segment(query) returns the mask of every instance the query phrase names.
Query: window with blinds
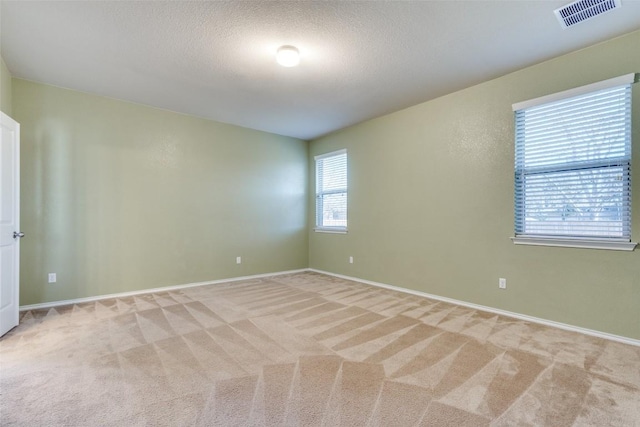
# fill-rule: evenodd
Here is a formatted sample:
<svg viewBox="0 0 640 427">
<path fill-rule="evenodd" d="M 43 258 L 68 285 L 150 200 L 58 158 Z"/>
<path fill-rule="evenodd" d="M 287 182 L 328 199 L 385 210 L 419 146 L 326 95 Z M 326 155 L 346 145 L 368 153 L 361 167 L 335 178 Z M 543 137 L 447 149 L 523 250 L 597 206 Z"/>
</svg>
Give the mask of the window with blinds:
<svg viewBox="0 0 640 427">
<path fill-rule="evenodd" d="M 631 242 L 631 87 L 635 74 L 514 105 L 516 134 L 515 173 L 515 237 L 533 237 L 541 239 L 583 239 Z"/>
<path fill-rule="evenodd" d="M 347 173 L 347 150 L 340 150 L 315 157 L 316 169 L 316 230 L 323 231 L 347 232 L 347 192 L 348 188 Z"/>
</svg>

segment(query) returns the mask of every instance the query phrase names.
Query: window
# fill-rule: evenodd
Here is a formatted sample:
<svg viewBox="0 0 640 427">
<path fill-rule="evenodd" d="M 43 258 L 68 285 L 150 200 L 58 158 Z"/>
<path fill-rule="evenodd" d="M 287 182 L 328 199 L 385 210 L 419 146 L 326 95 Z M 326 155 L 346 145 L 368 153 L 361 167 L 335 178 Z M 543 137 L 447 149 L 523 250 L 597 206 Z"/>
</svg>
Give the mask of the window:
<svg viewBox="0 0 640 427">
<path fill-rule="evenodd" d="M 515 173 L 515 234 L 514 243 L 627 250 L 633 250 L 635 243 L 631 243 L 631 88 L 636 75 L 632 74 L 514 105 L 516 134 Z"/>
<path fill-rule="evenodd" d="M 315 157 L 316 169 L 316 231 L 336 232 L 343 233 L 347 231 L 347 150 L 340 150 Z"/>
</svg>

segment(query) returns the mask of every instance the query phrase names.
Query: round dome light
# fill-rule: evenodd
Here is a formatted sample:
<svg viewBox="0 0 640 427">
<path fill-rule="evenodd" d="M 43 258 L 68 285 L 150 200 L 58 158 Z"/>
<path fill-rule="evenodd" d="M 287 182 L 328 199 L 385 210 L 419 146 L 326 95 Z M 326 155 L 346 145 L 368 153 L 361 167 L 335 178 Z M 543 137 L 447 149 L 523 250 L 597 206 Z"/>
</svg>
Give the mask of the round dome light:
<svg viewBox="0 0 640 427">
<path fill-rule="evenodd" d="M 292 67 L 297 66 L 300 62 L 300 55 L 299 51 L 296 47 L 288 45 L 280 47 L 277 52 L 276 59 L 279 64 L 285 67 Z"/>
</svg>

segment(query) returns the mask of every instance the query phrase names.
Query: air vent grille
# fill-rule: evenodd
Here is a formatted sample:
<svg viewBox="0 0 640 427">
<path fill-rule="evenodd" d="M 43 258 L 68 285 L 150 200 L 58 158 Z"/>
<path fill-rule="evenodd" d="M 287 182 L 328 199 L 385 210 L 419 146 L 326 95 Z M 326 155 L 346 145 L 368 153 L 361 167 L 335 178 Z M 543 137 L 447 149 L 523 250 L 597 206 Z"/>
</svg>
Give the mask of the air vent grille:
<svg viewBox="0 0 640 427">
<path fill-rule="evenodd" d="M 621 5 L 621 0 L 577 0 L 554 11 L 563 28 L 567 28 L 594 17 L 620 7 Z"/>
</svg>

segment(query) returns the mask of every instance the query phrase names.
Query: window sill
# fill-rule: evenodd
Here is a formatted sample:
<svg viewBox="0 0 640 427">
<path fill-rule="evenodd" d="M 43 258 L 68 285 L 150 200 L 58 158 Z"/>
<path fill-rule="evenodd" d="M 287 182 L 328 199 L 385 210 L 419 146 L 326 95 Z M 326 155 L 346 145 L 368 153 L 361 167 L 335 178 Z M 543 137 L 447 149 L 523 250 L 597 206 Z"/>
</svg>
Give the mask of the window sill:
<svg viewBox="0 0 640 427">
<path fill-rule="evenodd" d="M 530 237 L 518 236 L 516 237 L 510 237 L 514 244 L 519 245 L 549 246 L 560 247 L 612 250 L 627 251 L 633 251 L 638 243 L 623 241 L 618 241 L 591 239 L 548 238 L 542 237 Z"/>
<path fill-rule="evenodd" d="M 340 234 L 347 234 L 347 229 L 342 227 L 318 227 L 314 228 L 314 231 L 319 233 Z"/>
</svg>

